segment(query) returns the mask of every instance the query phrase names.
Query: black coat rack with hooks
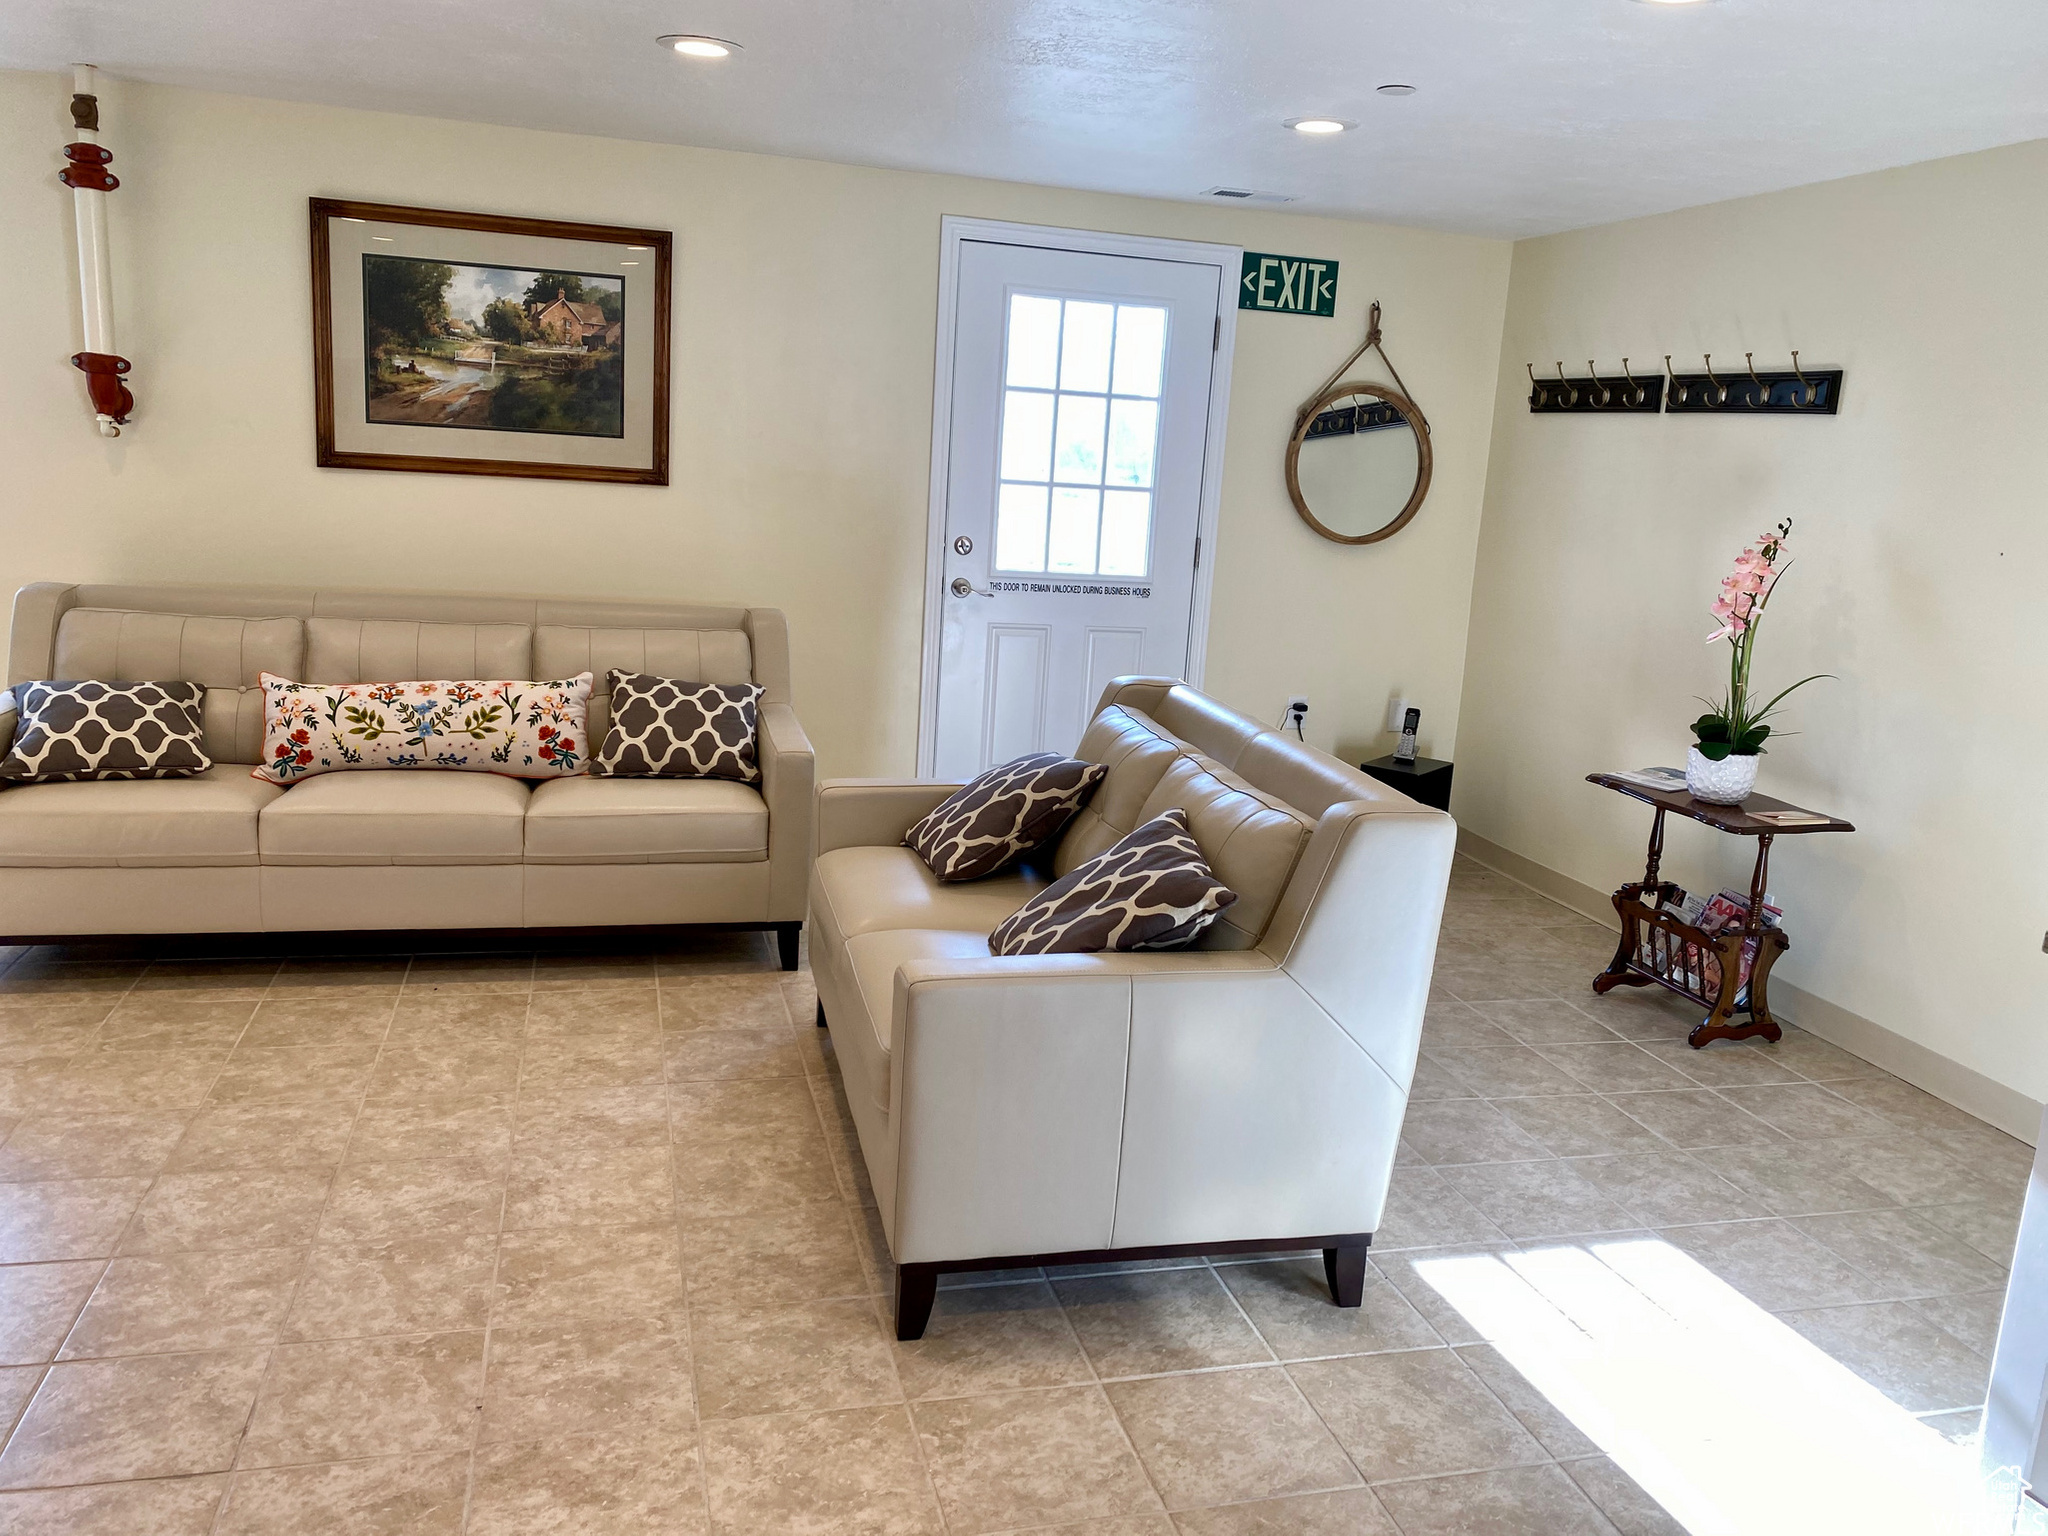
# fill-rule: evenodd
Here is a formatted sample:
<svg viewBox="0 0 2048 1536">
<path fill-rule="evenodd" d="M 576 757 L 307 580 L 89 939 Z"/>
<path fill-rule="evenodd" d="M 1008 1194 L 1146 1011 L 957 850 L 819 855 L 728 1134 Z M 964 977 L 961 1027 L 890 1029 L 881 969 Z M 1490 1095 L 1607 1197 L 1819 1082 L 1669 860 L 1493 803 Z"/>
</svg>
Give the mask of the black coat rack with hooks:
<svg viewBox="0 0 2048 1536">
<path fill-rule="evenodd" d="M 1637 373 L 1625 357 L 1620 374 L 1602 374 L 1590 359 L 1583 374 L 1567 374 L 1564 362 L 1554 362 L 1549 373 L 1539 374 L 1531 363 L 1526 365 L 1530 381 L 1529 407 L 1531 414 L 1656 414 L 1663 410 L 1675 414 L 1786 415 L 1832 416 L 1838 413 L 1844 370 L 1803 368 L 1794 349 L 1790 370 L 1757 369 L 1751 352 L 1737 368 L 1716 367 L 1711 354 L 1703 354 L 1700 371 L 1679 371 L 1665 354 L 1663 372 Z"/>
<path fill-rule="evenodd" d="M 1532 414 L 1572 413 L 1576 414 L 1657 413 L 1665 384 L 1663 373 L 1635 373 L 1626 357 L 1619 375 L 1601 375 L 1590 359 L 1583 375 L 1567 375 L 1562 361 L 1554 363 L 1554 374 L 1540 376 L 1528 365 L 1531 388 L 1529 400 Z"/>
</svg>

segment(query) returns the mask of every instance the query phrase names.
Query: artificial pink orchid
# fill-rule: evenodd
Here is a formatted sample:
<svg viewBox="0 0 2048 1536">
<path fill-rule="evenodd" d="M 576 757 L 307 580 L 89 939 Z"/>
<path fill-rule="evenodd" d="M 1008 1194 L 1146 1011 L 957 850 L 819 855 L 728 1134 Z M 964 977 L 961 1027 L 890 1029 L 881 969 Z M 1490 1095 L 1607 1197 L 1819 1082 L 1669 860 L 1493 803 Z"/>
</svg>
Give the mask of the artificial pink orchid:
<svg viewBox="0 0 2048 1536">
<path fill-rule="evenodd" d="M 1785 553 L 1791 526 L 1789 519 L 1763 534 L 1736 557 L 1732 572 L 1721 581 L 1719 593 L 1709 607 L 1719 626 L 1707 639 L 1709 644 L 1725 639 L 1731 642 L 1729 693 L 1718 703 L 1707 700 L 1712 710 L 1693 724 L 1701 754 L 1715 762 L 1733 754 L 1749 755 L 1761 752 L 1771 729 L 1765 722 L 1785 696 L 1813 678 L 1802 679 L 1758 709 L 1750 699 L 1750 668 L 1756 629 L 1777 582 L 1788 564 Z"/>
</svg>

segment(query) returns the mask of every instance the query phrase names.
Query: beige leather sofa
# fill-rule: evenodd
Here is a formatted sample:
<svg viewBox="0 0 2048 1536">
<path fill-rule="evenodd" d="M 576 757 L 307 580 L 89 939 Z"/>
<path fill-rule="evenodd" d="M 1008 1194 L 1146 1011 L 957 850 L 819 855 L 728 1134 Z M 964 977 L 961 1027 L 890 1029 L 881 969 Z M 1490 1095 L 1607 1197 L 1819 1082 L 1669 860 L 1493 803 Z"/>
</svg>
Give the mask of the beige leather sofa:
<svg viewBox="0 0 2048 1536">
<path fill-rule="evenodd" d="M 269 587 L 98 586 L 36 583 L 15 597 L 8 684 L 40 679 L 187 680 L 204 685 L 206 747 L 216 766 L 194 779 L 11 786 L 0 791 L 0 934 L 6 941 L 102 934 L 348 930 L 575 928 L 621 925 L 717 924 L 776 930 L 785 968 L 794 968 L 805 903 L 814 785 L 813 752 L 791 708 L 786 622 L 777 610 Z M 264 734 L 260 671 L 318 683 L 447 678 L 551 679 L 594 672 L 588 735 L 600 743 L 607 721 L 606 669 L 613 666 L 711 682 L 760 684 L 760 787 L 724 780 L 565 778 L 536 783 L 481 772 L 363 771 L 318 775 L 285 789 L 250 777 Z M 11 742 L 16 722 L 11 692 L 0 715 L 0 748 Z"/>
<path fill-rule="evenodd" d="M 812 970 L 898 1275 L 897 1335 L 921 1336 L 941 1272 L 1215 1252 L 1321 1248 L 1337 1304 L 1359 1305 L 1368 1241 L 1381 1216 L 1412 1076 L 1454 846 L 1455 824 L 1323 753 L 1273 733 L 1171 680 L 1128 678 L 1113 682 L 1077 751 L 1111 769 L 1044 866 L 943 886 L 901 842 L 905 830 L 957 785 L 843 780 L 821 784 L 811 888 Z M 1169 807 L 1185 807 L 1206 856 L 1240 899 L 1191 951 L 992 959 L 986 935 L 1033 891 Z"/>
</svg>

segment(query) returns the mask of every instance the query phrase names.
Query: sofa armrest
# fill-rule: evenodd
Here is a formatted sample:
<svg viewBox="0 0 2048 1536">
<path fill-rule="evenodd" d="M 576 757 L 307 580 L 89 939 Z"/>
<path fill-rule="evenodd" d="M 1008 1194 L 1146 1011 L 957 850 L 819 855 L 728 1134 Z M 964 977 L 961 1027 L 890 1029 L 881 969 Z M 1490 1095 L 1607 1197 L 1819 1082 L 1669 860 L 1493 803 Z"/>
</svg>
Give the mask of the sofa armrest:
<svg viewBox="0 0 2048 1536">
<path fill-rule="evenodd" d="M 758 714 L 758 743 L 762 780 L 761 791 L 769 812 L 769 918 L 773 921 L 801 921 L 805 915 L 813 834 L 815 761 L 813 748 L 790 706 L 780 703 L 763 703 Z"/>
<path fill-rule="evenodd" d="M 0 756 L 4 756 L 11 748 L 18 724 L 18 706 L 13 690 L 0 691 Z"/>
<path fill-rule="evenodd" d="M 817 789 L 816 851 L 819 855 L 839 848 L 900 845 L 909 828 L 962 786 L 956 782 L 873 779 L 838 779 L 822 782 Z"/>
<path fill-rule="evenodd" d="M 890 1122 L 897 1140 L 894 1249 L 900 1262 L 1370 1232 L 1379 1224 L 1403 1117 L 1407 1084 L 1388 1076 L 1272 957 L 1256 952 L 1187 952 L 910 961 L 898 968 L 893 999 Z"/>
</svg>

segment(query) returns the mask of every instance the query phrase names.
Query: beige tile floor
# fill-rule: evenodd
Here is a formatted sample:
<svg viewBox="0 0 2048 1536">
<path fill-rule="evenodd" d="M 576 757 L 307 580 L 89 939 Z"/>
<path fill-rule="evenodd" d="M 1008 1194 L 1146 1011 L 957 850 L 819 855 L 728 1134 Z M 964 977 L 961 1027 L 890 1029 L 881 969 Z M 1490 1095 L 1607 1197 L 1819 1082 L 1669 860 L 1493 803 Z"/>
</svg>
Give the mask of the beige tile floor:
<svg viewBox="0 0 2048 1536">
<path fill-rule="evenodd" d="M 1637 992 L 1595 1000 L 1586 985 L 1612 940 L 1518 885 L 1460 863 L 1401 1161 L 1360 1312 L 1331 1308 L 1314 1258 L 1015 1276 L 944 1289 L 927 1339 L 897 1346 L 887 1326 L 889 1267 L 808 978 L 777 974 L 764 942 L 713 937 L 687 952 L 165 960 L 114 951 L 17 954 L 0 983 L 0 1534 L 779 1533 L 1065 1532 L 1075 1536 L 1663 1533 L 1677 1528 L 1413 1272 L 1417 1257 L 1655 1231 L 1950 1436 L 1973 1432 L 2029 1154 L 2020 1144 L 1810 1036 L 1689 1053 L 1678 1006 Z"/>
</svg>

